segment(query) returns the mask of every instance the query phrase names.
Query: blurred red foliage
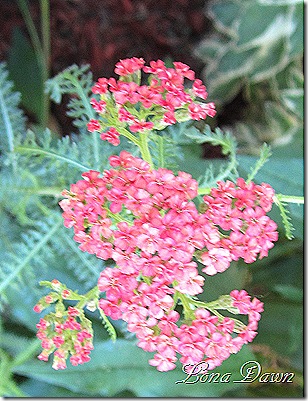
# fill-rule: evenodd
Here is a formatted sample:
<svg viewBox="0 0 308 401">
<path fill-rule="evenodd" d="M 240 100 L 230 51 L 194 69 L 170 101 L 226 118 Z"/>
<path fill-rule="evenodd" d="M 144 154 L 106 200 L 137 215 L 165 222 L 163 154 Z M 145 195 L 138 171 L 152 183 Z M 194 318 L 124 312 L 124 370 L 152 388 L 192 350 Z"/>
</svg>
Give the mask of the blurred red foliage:
<svg viewBox="0 0 308 401">
<path fill-rule="evenodd" d="M 50 0 L 51 28 L 51 75 L 55 74 L 72 64 L 90 63 L 95 79 L 100 76 L 109 76 L 113 74 L 114 65 L 119 59 L 133 56 L 142 57 L 147 61 L 160 58 L 164 59 L 169 58 L 176 61 L 182 61 L 188 64 L 198 73 L 202 67 L 202 63 L 191 54 L 194 43 L 203 36 L 207 29 L 207 21 L 204 14 L 204 8 L 206 0 L 60 0 Z M 18 26 L 26 33 L 25 25 L 16 1 L 6 0 L 1 0 L 0 9 L 0 59 L 5 60 L 10 47 L 13 29 Z M 40 16 L 39 1 L 29 1 L 31 14 L 38 28 L 40 25 Z"/>
</svg>

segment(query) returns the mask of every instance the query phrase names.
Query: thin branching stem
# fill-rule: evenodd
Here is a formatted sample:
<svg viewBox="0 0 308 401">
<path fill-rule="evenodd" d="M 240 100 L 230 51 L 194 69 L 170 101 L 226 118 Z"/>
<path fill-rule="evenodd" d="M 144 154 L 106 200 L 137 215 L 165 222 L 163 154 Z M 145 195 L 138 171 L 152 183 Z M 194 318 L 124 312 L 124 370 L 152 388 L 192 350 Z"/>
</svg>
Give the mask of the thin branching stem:
<svg viewBox="0 0 308 401">
<path fill-rule="evenodd" d="M 47 157 L 57 159 L 65 162 L 71 165 L 73 165 L 83 171 L 87 171 L 91 169 L 89 166 L 85 166 L 78 162 L 67 157 L 63 156 L 51 151 L 49 151 L 35 147 L 27 146 L 19 146 L 15 148 L 15 151 L 22 154 L 23 153 L 41 154 L 46 156 Z"/>
</svg>

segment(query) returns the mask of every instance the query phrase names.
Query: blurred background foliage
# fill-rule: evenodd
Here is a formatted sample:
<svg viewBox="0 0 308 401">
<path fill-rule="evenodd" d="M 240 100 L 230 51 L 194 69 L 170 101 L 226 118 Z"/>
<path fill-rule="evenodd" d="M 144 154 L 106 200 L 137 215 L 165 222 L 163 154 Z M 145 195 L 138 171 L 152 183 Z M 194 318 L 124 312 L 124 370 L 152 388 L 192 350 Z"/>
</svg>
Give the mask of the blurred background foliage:
<svg viewBox="0 0 308 401">
<path fill-rule="evenodd" d="M 294 203 L 288 207 L 294 228 L 292 241 L 287 240 L 278 210 L 274 208 L 271 216 L 279 225 L 280 239 L 267 258 L 250 265 L 235 263 L 224 273 L 206 279 L 203 300 L 212 300 L 234 289 L 245 289 L 266 304 L 258 335 L 252 345 L 244 347 L 240 353 L 229 358 L 217 371 L 232 373 L 232 380 L 239 380 L 240 365 L 249 360 L 259 361 L 264 372 L 295 372 L 293 383 L 210 383 L 187 385 L 174 383 L 186 377 L 180 369 L 161 374 L 147 364 L 149 355 L 136 347 L 134 338 L 128 336 L 121 322 L 114 322 L 119 338 L 116 343 L 111 342 L 97 314 L 88 312 L 95 326 L 95 349 L 90 363 L 59 372 L 35 358 L 40 348 L 35 336 L 35 326 L 39 318 L 31 309 L 42 294 L 38 281 L 56 278 L 82 293 L 94 284 L 105 263 L 92 256 L 81 252 L 72 239 L 72 232 L 64 228 L 58 203 L 62 189 L 79 179 L 81 172 L 89 168 L 105 169 L 109 154 L 121 151 L 100 140 L 96 144 L 84 128 L 90 113 L 88 109 L 80 107 L 79 96 L 89 97 L 93 78 L 87 67 L 73 67 L 47 82 L 48 95 L 44 91 L 46 78 L 59 72 L 52 59 L 57 48 L 50 46 L 57 33 L 49 22 L 58 1 L 41 0 L 38 14 L 34 2 L 19 1 L 14 2 L 26 27 L 13 29 L 0 69 L 0 215 L 0 293 L 1 301 L 0 330 L 0 395 L 6 397 L 271 397 L 302 397 L 303 390 L 303 207 Z M 257 174 L 255 180 L 270 183 L 278 193 L 303 196 L 303 0 L 228 0 L 221 1 L 178 1 L 178 10 L 193 9 L 194 22 L 185 37 L 172 27 L 184 20 L 177 16 L 169 2 L 155 1 L 155 7 L 166 8 L 166 14 L 155 12 L 156 20 L 174 12 L 165 37 L 174 37 L 174 46 L 162 47 L 157 54 L 141 41 L 115 51 L 116 59 L 133 56 L 145 57 L 147 61 L 160 57 L 167 62 L 180 61 L 196 66 L 197 75 L 205 81 L 211 101 L 215 101 L 218 109 L 217 118 L 210 124 L 213 130 L 218 126 L 237 140 L 237 171 L 245 178 L 254 166 L 264 142 L 271 145 L 273 155 Z M 215 177 L 229 165 L 220 143 L 194 144 L 195 128 L 181 124 L 167 135 L 177 138 L 177 166 L 202 181 Z M 60 123 L 69 117 L 55 118 L 56 103 L 65 104 L 74 123 L 68 126 Z M 134 5 L 128 1 L 123 15 L 129 16 L 135 12 Z M 186 56 L 173 48 L 180 47 L 190 43 Z M 151 11 L 152 2 L 141 0 L 145 10 Z M 208 129 L 201 122 L 195 125 L 200 130 Z M 93 62 L 94 80 L 99 69 Z M 66 67 L 77 61 L 68 57 Z M 166 146 L 166 157 L 171 156 L 170 147 Z M 195 21 L 205 21 L 201 28 Z M 115 44 L 119 33 L 114 31 Z M 67 2 L 78 8 L 77 2 Z M 50 109 L 49 96 L 54 103 Z M 122 147 L 131 146 L 123 141 Z"/>
<path fill-rule="evenodd" d="M 264 141 L 276 147 L 292 144 L 295 154 L 303 149 L 303 1 L 243 0 L 211 1 L 205 10 L 213 25 L 213 31 L 198 44 L 195 50 L 195 55 L 203 60 L 206 65 L 202 73 L 212 99 L 219 105 L 218 124 L 222 127 L 231 125 L 224 119 L 226 115 L 233 122 L 232 129 L 244 152 L 255 153 Z"/>
</svg>

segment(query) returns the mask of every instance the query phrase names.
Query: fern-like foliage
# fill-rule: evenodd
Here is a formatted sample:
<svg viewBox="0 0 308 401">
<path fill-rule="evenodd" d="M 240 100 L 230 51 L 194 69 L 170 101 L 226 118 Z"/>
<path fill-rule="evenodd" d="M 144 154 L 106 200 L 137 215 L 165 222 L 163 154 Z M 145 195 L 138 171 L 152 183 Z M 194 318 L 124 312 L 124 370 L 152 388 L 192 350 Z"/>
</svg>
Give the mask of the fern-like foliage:
<svg viewBox="0 0 308 401">
<path fill-rule="evenodd" d="M 116 331 L 114 327 L 108 319 L 106 315 L 105 314 L 102 309 L 99 309 L 99 312 L 102 319 L 102 323 L 109 335 L 112 341 L 115 341 L 117 337 Z"/>
<path fill-rule="evenodd" d="M 190 143 L 199 143 L 197 144 L 209 143 L 214 146 L 220 145 L 221 151 L 223 155 L 228 156 L 228 162 L 223 164 L 220 168 L 219 171 L 214 173 L 215 169 L 214 165 L 210 164 L 208 168 L 200 179 L 200 187 L 205 187 L 209 188 L 215 186 L 217 181 L 229 179 L 235 180 L 238 176 L 237 167 L 238 163 L 236 155 L 237 151 L 237 143 L 236 141 L 230 132 L 224 132 L 218 128 L 213 132 L 209 126 L 207 125 L 202 133 L 196 127 L 191 127 L 184 132 L 184 136 L 192 142 Z"/>
<path fill-rule="evenodd" d="M 73 239 L 73 233 L 62 225 L 58 232 L 58 237 L 51 245 L 58 254 L 58 256 L 65 260 L 65 265 L 72 273 L 77 281 L 83 284 L 84 289 L 87 290 L 96 285 L 100 272 L 104 269 L 105 265 L 104 261 L 86 252 L 82 252 L 78 247 L 76 243 Z"/>
<path fill-rule="evenodd" d="M 33 132 L 28 131 L 26 136 L 23 140 L 19 140 L 15 147 L 15 152 L 20 156 L 18 160 L 21 166 L 29 169 L 29 166 L 37 177 L 41 177 L 47 185 L 52 186 L 62 187 L 62 189 L 71 183 L 79 179 L 82 173 L 91 169 L 101 171 L 108 167 L 110 155 L 119 153 L 125 147 L 127 150 L 127 140 L 124 138 L 121 145 L 116 148 L 107 142 L 99 139 L 97 143 L 93 147 L 93 136 L 84 134 L 67 136 L 60 139 L 56 138 L 47 128 L 38 138 Z M 95 157 L 96 152 L 98 158 Z"/>
<path fill-rule="evenodd" d="M 12 288 L 17 290 L 26 283 L 28 288 L 36 288 L 38 279 L 43 274 L 47 274 L 50 266 L 56 265 L 58 257 L 65 261 L 65 266 L 70 270 L 77 281 L 84 284 L 82 288 L 87 289 L 95 285 L 100 273 L 104 266 L 103 262 L 95 257 L 81 251 L 71 237 L 70 231 L 64 228 L 62 219 L 59 214 L 53 213 L 49 216 L 34 223 L 32 228 L 23 232 L 21 236 L 21 241 L 11 244 L 16 252 L 8 252 L 0 265 L 0 300 L 5 301 L 7 291 Z"/>
<path fill-rule="evenodd" d="M 50 94 L 51 99 L 56 103 L 60 103 L 64 94 L 72 96 L 68 104 L 68 110 L 67 114 L 74 119 L 73 123 L 76 127 L 85 128 L 85 127 L 90 118 L 95 118 L 95 113 L 90 104 L 90 99 L 92 94 L 91 89 L 93 85 L 93 79 L 91 71 L 89 69 L 90 65 L 85 65 L 80 67 L 76 65 L 72 65 L 56 76 L 50 79 L 46 83 L 46 92 Z"/>
<path fill-rule="evenodd" d="M 16 216 L 15 217 L 21 225 L 31 224 L 32 220 L 27 213 L 30 210 L 38 209 L 44 205 L 40 204 L 40 197 L 36 196 L 40 191 L 36 177 L 26 170 L 17 169 L 16 173 L 12 173 L 12 170 L 6 167 L 2 169 L 2 173 L 0 176 L 0 211 Z"/>
<path fill-rule="evenodd" d="M 294 232 L 294 227 L 293 227 L 290 215 L 290 211 L 287 208 L 287 207 L 286 203 L 281 200 L 281 196 L 279 194 L 274 197 L 274 201 L 277 206 L 278 206 L 282 220 L 285 230 L 285 234 L 286 238 L 290 240 L 294 237 L 292 233 L 293 230 Z"/>
<path fill-rule="evenodd" d="M 116 148 L 108 143 L 99 139 L 99 133 L 88 133 L 86 126 L 90 119 L 96 118 L 97 116 L 90 103 L 90 101 L 93 96 L 91 89 L 94 83 L 93 82 L 92 74 L 89 70 L 89 65 L 80 66 L 73 65 L 46 82 L 46 91 L 50 93 L 51 99 L 57 103 L 61 102 L 63 95 L 70 95 L 70 100 L 67 106 L 68 110 L 67 113 L 73 120 L 73 124 L 78 127 L 78 131 L 83 135 L 77 139 L 73 137 L 73 142 L 77 143 L 80 150 L 79 157 L 80 162 L 85 159 L 88 165 L 91 161 L 91 169 L 100 170 L 106 166 L 108 157 L 112 154 L 117 154 L 124 148 L 129 151 L 131 146 L 125 138 L 121 139 L 121 146 Z"/>
<path fill-rule="evenodd" d="M 189 130 L 195 131 L 196 129 L 191 122 L 192 121 L 185 121 L 187 122 L 178 123 L 171 125 L 167 127 L 162 131 L 161 132 L 167 137 L 171 139 L 174 144 L 181 145 L 187 145 L 192 143 L 192 141 L 186 134 Z"/>
<path fill-rule="evenodd" d="M 20 93 L 13 91 L 13 83 L 8 80 L 8 72 L 5 63 L 0 63 L 0 150 L 5 151 L 14 152 L 14 135 L 18 133 L 23 133 L 25 130 L 25 117 L 22 111 L 18 107 L 20 100 Z"/>
<path fill-rule="evenodd" d="M 154 164 L 157 167 L 167 168 L 176 171 L 178 168 L 178 161 L 183 155 L 180 146 L 176 143 L 174 141 L 171 136 L 152 133 L 149 136 L 149 149 L 150 149 Z"/>
<path fill-rule="evenodd" d="M 2 71 L 0 88 L 2 96 L 1 112 L 4 117 L 3 127 L 9 127 L 10 144 L 5 147 L 2 157 L 3 165 L 0 181 L 0 211 L 2 220 L 5 224 L 1 230 L 2 262 L 0 268 L 0 295 L 2 300 L 12 291 L 19 289 L 24 281 L 29 291 L 35 290 L 40 274 L 51 274 L 50 266 L 57 266 L 59 258 L 65 269 L 64 274 L 74 278 L 73 283 L 82 283 L 82 289 L 86 290 L 95 284 L 100 272 L 104 267 L 103 262 L 94 256 L 82 252 L 72 238 L 72 232 L 64 228 L 58 205 L 62 190 L 79 179 L 82 172 L 92 169 L 103 171 L 108 165 L 108 158 L 116 150 L 113 146 L 98 139 L 98 135 L 87 134 L 67 136 L 59 139 L 47 129 L 43 132 L 26 131 L 23 117 L 18 108 L 19 95 L 12 92 L 12 85 L 7 79 L 7 73 Z M 74 97 L 69 104 L 69 112 L 81 132 L 93 112 L 88 99 L 92 85 L 92 76 L 87 67 L 80 68 L 73 66 L 47 83 L 52 90 L 54 100 L 59 101 L 65 93 Z M 124 146 L 119 146 L 116 151 L 121 151 Z M 125 148 L 127 144 L 123 140 Z"/>
<path fill-rule="evenodd" d="M 47 128 L 38 138 L 33 132 L 29 130 L 25 138 L 17 143 L 15 148 L 15 152 L 24 157 L 20 161 L 29 167 L 40 166 L 44 166 L 43 172 L 36 171 L 36 174 L 43 175 L 48 178 L 47 170 L 53 173 L 57 170 L 66 169 L 60 176 L 61 177 L 67 176 L 68 170 L 81 173 L 94 167 L 87 162 L 91 159 L 92 145 L 89 137 L 83 138 L 83 136 L 76 140 L 67 136 L 57 140 Z M 72 174 L 76 176 L 77 175 L 71 172 L 68 178 L 72 178 Z M 59 176 L 58 174 L 57 179 L 59 182 Z"/>
<path fill-rule="evenodd" d="M 265 143 L 264 143 L 262 147 L 260 152 L 260 156 L 255 165 L 251 170 L 250 174 L 248 176 L 246 181 L 248 182 L 252 181 L 258 172 L 264 165 L 267 162 L 271 155 L 271 150 L 270 146 Z"/>
<path fill-rule="evenodd" d="M 47 245 L 57 233 L 62 224 L 62 219 L 46 218 L 36 223 L 35 227 L 22 235 L 22 242 L 15 244 L 16 253 L 9 253 L 0 265 L 0 300 L 6 300 L 6 292 L 11 286 L 16 288 L 23 283 L 23 280 L 27 280 L 27 285 L 31 280 L 31 276 L 33 279 L 34 269 L 29 267 L 30 265 L 34 266 L 36 264 L 38 269 L 42 269 L 45 263 L 43 262 L 53 258 L 52 249 Z"/>
</svg>

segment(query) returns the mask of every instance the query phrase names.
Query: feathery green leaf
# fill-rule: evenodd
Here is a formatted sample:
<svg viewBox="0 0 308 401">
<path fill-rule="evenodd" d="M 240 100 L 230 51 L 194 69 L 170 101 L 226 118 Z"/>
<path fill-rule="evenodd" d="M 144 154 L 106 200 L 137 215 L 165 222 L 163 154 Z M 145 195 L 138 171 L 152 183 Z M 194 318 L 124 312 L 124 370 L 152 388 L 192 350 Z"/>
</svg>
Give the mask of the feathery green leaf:
<svg viewBox="0 0 308 401">
<path fill-rule="evenodd" d="M 0 297 L 5 300 L 5 291 L 11 286 L 16 286 L 23 275 L 27 275 L 30 271 L 29 264 L 36 264 L 41 268 L 43 264 L 43 259 L 42 255 L 45 254 L 52 253 L 52 250 L 47 248 L 47 243 L 52 240 L 63 223 L 61 219 L 49 218 L 40 221 L 36 226 L 36 230 L 32 229 L 24 237 L 24 242 L 15 245 L 15 249 L 19 252 L 15 254 L 9 254 L 7 258 L 0 266 Z"/>
<path fill-rule="evenodd" d="M 267 162 L 271 155 L 271 150 L 270 146 L 265 143 L 264 143 L 262 147 L 260 152 L 260 156 L 258 160 L 253 168 L 251 168 L 251 171 L 246 180 L 248 183 L 253 180 L 256 175 L 258 172 L 266 162 Z"/>
<path fill-rule="evenodd" d="M 289 215 L 290 213 L 286 206 L 286 203 L 282 202 L 280 198 L 280 194 L 276 195 L 275 194 L 274 201 L 277 206 L 278 206 L 282 220 L 285 230 L 285 234 L 286 238 L 290 240 L 294 237 L 292 233 L 294 229 L 293 224 L 292 226 L 291 218 Z"/>
<path fill-rule="evenodd" d="M 115 329 L 105 314 L 102 309 L 99 309 L 100 315 L 102 318 L 102 323 L 107 331 L 112 341 L 115 341 L 117 337 L 117 335 Z"/>
</svg>

